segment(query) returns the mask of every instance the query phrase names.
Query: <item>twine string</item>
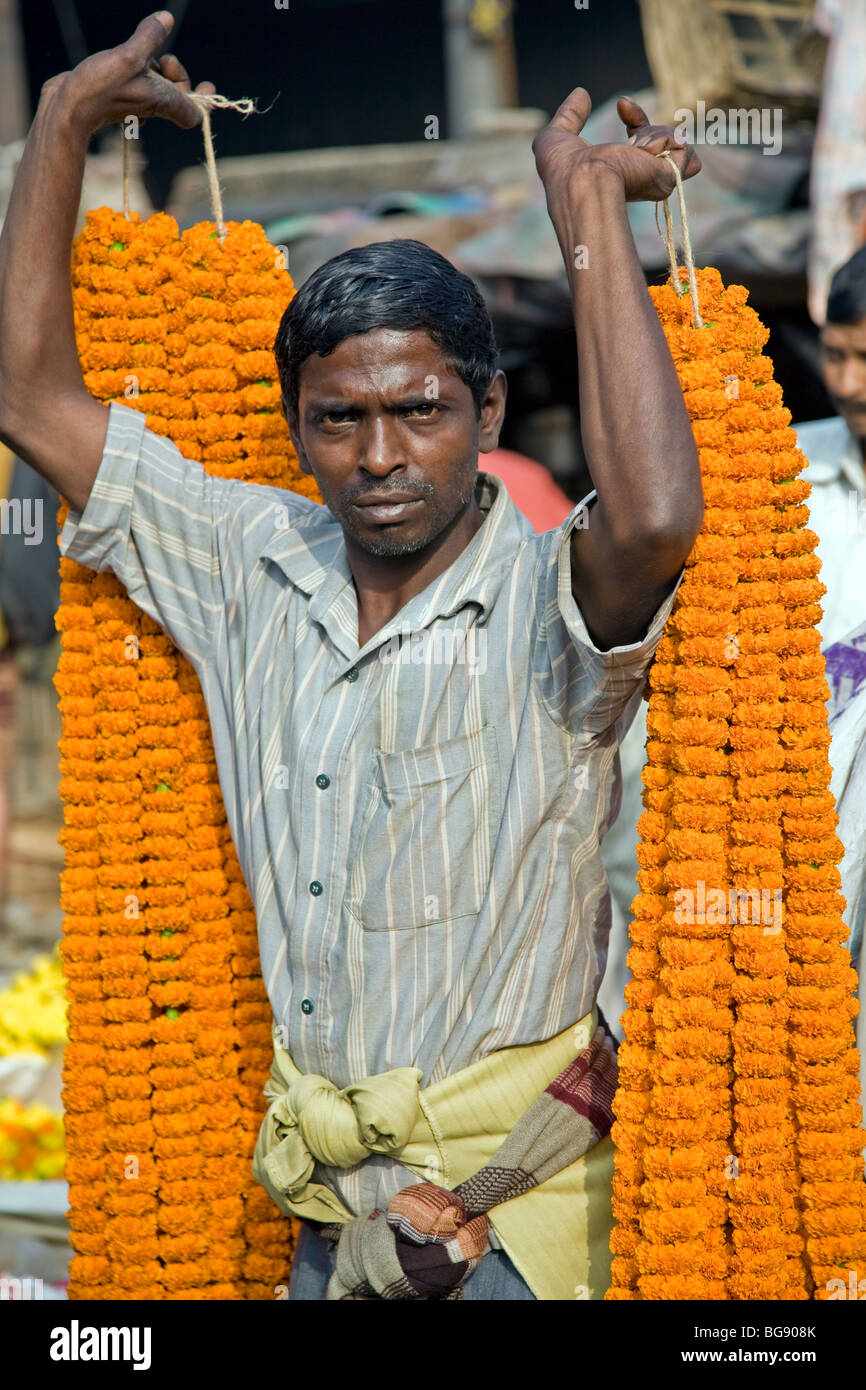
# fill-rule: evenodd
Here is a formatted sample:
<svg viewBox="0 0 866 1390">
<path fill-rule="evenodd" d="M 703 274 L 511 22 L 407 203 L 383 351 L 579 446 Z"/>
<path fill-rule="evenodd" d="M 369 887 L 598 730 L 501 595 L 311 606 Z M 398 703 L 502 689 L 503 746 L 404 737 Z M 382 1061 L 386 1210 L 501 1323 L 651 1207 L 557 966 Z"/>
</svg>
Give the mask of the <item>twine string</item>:
<svg viewBox="0 0 866 1390">
<path fill-rule="evenodd" d="M 210 199 L 219 240 L 224 240 L 227 230 L 223 213 L 222 195 L 219 185 L 210 119 L 211 109 L 232 110 L 245 117 L 256 111 L 255 100 L 248 98 L 232 100 L 220 94 L 204 94 L 190 91 L 187 96 L 200 109 Z M 130 215 L 129 189 L 131 164 L 130 141 L 123 131 L 122 184 L 122 202 L 123 216 L 128 219 Z"/>
<path fill-rule="evenodd" d="M 682 231 L 683 253 L 688 276 L 695 326 L 701 328 L 704 324 L 699 309 L 696 277 L 681 174 L 678 166 L 670 151 L 664 150 L 657 156 L 666 158 L 673 168 L 676 184 Z M 668 199 L 663 202 L 666 229 L 665 238 L 670 267 L 671 279 L 677 295 L 686 293 L 680 282 L 677 264 L 673 228 L 673 222 Z"/>
<path fill-rule="evenodd" d="M 129 146 L 130 142 L 124 129 L 122 133 L 122 209 L 123 217 L 128 220 L 130 215 L 129 187 L 130 183 L 130 168 L 131 162 Z"/>
<path fill-rule="evenodd" d="M 227 232 L 223 214 L 222 196 L 219 184 L 212 134 L 210 115 L 212 109 L 232 110 L 244 116 L 251 114 L 255 109 L 255 101 L 249 98 L 241 98 L 234 101 L 220 94 L 205 94 L 190 92 L 188 96 L 198 106 L 201 113 L 206 165 L 210 198 L 219 240 L 224 240 Z"/>
<path fill-rule="evenodd" d="M 682 296 L 686 291 L 679 278 L 675 247 L 673 220 L 668 199 L 662 203 L 665 220 L 665 232 L 664 237 L 668 255 L 671 281 L 678 296 Z"/>
</svg>

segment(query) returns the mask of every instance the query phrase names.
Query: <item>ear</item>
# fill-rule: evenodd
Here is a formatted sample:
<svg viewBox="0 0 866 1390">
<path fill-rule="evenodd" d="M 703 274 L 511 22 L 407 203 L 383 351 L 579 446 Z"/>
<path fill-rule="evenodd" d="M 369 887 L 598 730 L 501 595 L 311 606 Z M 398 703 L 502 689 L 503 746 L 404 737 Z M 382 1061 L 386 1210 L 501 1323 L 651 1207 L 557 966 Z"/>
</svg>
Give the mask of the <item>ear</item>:
<svg viewBox="0 0 866 1390">
<path fill-rule="evenodd" d="M 483 453 L 491 452 L 497 448 L 504 418 L 507 393 L 507 380 L 503 371 L 498 370 L 490 383 L 481 406 L 479 425 L 479 451 Z"/>
<path fill-rule="evenodd" d="M 290 406 L 284 394 L 281 394 L 281 407 L 289 429 L 290 437 L 298 459 L 299 466 L 304 473 L 312 475 L 312 469 L 303 447 L 300 437 L 298 416 L 297 411 Z"/>
</svg>

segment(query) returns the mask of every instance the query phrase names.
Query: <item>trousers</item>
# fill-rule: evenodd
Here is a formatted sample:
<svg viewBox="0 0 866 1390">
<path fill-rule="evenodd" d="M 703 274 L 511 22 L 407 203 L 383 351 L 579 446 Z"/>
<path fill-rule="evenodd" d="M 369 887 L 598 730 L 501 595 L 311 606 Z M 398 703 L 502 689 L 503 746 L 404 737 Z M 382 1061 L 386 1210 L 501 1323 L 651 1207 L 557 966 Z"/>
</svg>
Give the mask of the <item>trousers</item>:
<svg viewBox="0 0 866 1390">
<path fill-rule="evenodd" d="M 334 1247 L 303 1221 L 300 1235 L 297 1241 L 292 1265 L 288 1300 L 324 1300 L 328 1283 L 335 1267 L 336 1251 Z M 491 1249 L 486 1252 L 475 1269 L 463 1283 L 463 1300 L 488 1300 L 535 1301 L 535 1297 L 504 1251 Z"/>
</svg>

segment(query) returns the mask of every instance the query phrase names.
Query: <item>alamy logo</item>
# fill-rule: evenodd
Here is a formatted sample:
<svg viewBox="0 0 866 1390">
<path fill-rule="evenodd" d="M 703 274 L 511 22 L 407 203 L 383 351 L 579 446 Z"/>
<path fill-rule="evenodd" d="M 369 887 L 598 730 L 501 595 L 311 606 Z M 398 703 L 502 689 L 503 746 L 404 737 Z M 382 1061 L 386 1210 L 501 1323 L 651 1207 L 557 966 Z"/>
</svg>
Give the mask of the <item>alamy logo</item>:
<svg viewBox="0 0 866 1390">
<path fill-rule="evenodd" d="M 487 629 L 473 627 L 463 630 L 438 627 L 432 631 L 426 628 L 413 632 L 409 627 L 403 627 L 399 634 L 394 634 L 379 650 L 380 661 L 393 664 L 420 664 L 447 665 L 464 664 L 478 670 L 482 674 L 487 670 Z"/>
<path fill-rule="evenodd" d="M 11 534 L 24 535 L 24 545 L 41 544 L 43 534 L 43 504 L 42 499 L 1 498 L 0 503 L 0 534 L 5 535 Z"/>
<path fill-rule="evenodd" d="M 764 935 L 778 935 L 782 930 L 783 907 L 782 890 L 708 887 L 703 880 L 698 880 L 695 889 L 683 888 L 676 890 L 674 897 L 674 919 L 679 924 L 701 922 L 717 925 L 726 921 L 732 924 L 764 924 Z"/>
<path fill-rule="evenodd" d="M 763 155 L 776 155 L 781 151 L 783 109 L 779 108 L 733 108 L 726 110 L 714 107 L 707 108 L 705 100 L 697 100 L 695 111 L 681 107 L 674 112 L 675 134 L 690 145 L 761 144 Z"/>
<path fill-rule="evenodd" d="M 835 494 L 828 501 L 824 531 L 826 535 L 844 536 L 861 534 L 866 534 L 866 495 L 854 489 L 847 489 L 844 494 Z"/>
<path fill-rule="evenodd" d="M 832 1278 L 827 1281 L 825 1286 L 828 1300 L 844 1300 L 861 1301 L 866 1300 L 866 1278 L 858 1278 L 859 1271 L 849 1267 L 847 1287 L 844 1280 L 840 1278 Z"/>
<path fill-rule="evenodd" d="M 44 1280 L 39 1277 L 19 1277 L 3 1275 L 0 1279 L 0 1301 L 19 1300 L 44 1300 Z"/>
<path fill-rule="evenodd" d="M 148 1370 L 151 1365 L 151 1327 L 81 1327 L 77 1319 L 73 1319 L 69 1327 L 62 1326 L 53 1328 L 51 1334 L 50 1358 L 57 1361 L 132 1361 L 134 1370 Z"/>
</svg>

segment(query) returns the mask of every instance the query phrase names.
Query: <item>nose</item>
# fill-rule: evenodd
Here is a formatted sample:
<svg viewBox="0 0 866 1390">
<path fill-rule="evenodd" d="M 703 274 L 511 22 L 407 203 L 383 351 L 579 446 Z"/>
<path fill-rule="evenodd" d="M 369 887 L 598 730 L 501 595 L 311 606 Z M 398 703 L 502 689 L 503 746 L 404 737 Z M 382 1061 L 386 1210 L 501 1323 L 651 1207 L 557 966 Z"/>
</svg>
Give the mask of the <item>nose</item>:
<svg viewBox="0 0 866 1390">
<path fill-rule="evenodd" d="M 403 465 L 406 461 L 395 420 L 383 413 L 371 415 L 362 434 L 360 466 L 375 476 L 386 476 L 394 467 Z"/>
</svg>

